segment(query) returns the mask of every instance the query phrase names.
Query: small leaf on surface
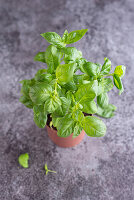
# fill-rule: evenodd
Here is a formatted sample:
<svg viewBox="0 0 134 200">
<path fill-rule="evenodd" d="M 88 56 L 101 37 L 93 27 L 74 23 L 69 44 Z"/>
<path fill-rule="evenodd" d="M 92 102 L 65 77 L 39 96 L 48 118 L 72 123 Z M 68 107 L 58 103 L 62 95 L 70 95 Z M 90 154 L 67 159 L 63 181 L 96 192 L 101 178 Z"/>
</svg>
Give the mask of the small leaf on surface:
<svg viewBox="0 0 134 200">
<path fill-rule="evenodd" d="M 46 175 L 49 173 L 47 172 L 56 173 L 58 172 L 51 170 L 48 169 L 47 164 L 47 162 L 44 167 L 46 172 Z"/>
<path fill-rule="evenodd" d="M 24 168 L 28 168 L 28 163 L 29 157 L 28 153 L 24 153 L 26 154 L 21 154 L 18 159 L 20 165 Z"/>
</svg>

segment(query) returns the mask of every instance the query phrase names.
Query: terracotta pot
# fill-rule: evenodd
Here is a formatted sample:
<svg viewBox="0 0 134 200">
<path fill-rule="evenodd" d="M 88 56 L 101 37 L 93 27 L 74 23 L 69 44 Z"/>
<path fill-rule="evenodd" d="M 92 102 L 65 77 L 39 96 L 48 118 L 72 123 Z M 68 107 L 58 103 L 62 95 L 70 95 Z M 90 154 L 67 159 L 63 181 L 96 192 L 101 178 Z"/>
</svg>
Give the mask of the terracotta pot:
<svg viewBox="0 0 134 200">
<path fill-rule="evenodd" d="M 65 148 L 69 147 L 73 147 L 78 144 L 83 140 L 85 133 L 83 129 L 82 131 L 79 136 L 78 136 L 75 138 L 71 137 L 73 136 L 73 133 L 69 136 L 65 138 L 61 137 L 60 138 L 57 134 L 57 131 L 53 129 L 48 126 L 46 126 L 47 128 L 48 135 L 51 140 L 57 145 L 60 147 L 64 147 Z"/>
</svg>

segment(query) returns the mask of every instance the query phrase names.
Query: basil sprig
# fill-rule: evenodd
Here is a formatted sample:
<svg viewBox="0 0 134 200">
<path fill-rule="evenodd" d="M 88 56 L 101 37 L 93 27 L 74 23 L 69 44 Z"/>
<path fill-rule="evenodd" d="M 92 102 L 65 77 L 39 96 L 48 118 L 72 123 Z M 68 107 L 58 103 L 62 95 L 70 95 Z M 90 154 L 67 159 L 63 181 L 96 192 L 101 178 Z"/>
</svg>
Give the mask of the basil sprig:
<svg viewBox="0 0 134 200">
<path fill-rule="evenodd" d="M 103 65 L 89 61 L 82 57 L 82 52 L 73 47 L 68 47 L 65 45 L 74 43 L 81 39 L 87 31 L 87 29 L 83 29 L 70 32 L 69 34 L 66 29 L 62 37 L 58 34 L 54 32 L 49 32 L 41 34 L 42 37 L 47 40 L 50 44 L 45 51 L 37 53 L 34 58 L 34 60 L 44 63 L 47 67 L 38 70 L 34 77 L 30 80 L 24 80 L 20 82 L 22 84 L 20 102 L 24 104 L 27 107 L 33 110 L 34 121 L 39 128 L 44 128 L 46 124 L 48 116 L 53 117 L 50 126 L 53 126 L 57 129 L 59 137 L 66 137 L 73 133 L 73 137 L 77 137 L 83 129 L 84 129 L 88 136 L 95 137 L 100 137 L 105 135 L 106 127 L 103 121 L 97 117 L 89 115 L 84 117 L 84 113 L 98 115 L 102 117 L 109 118 L 113 116 L 116 109 L 116 107 L 109 103 L 108 93 L 115 85 L 118 90 L 120 95 L 123 91 L 122 77 L 123 79 L 126 67 L 123 64 L 116 67 L 113 73 L 109 73 L 112 69 L 111 62 L 108 58 L 104 58 L 104 63 Z M 82 73 L 78 75 L 77 70 Z"/>
</svg>

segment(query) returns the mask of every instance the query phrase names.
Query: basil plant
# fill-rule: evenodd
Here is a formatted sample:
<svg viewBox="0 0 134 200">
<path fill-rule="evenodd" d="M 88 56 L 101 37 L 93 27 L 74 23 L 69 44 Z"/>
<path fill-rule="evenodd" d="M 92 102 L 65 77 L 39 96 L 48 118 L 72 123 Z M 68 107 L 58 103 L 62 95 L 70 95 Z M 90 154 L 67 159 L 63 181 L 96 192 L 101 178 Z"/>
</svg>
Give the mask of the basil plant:
<svg viewBox="0 0 134 200">
<path fill-rule="evenodd" d="M 40 52 L 35 55 L 34 60 L 47 64 L 47 69 L 45 68 L 39 69 L 33 78 L 29 80 L 23 80 L 19 82 L 22 84 L 20 102 L 22 103 L 27 107 L 33 110 L 34 121 L 37 126 L 41 128 L 45 127 L 46 123 L 51 127 L 56 128 L 58 136 L 62 137 L 66 137 L 73 133 L 73 137 L 77 137 L 81 132 L 83 128 L 87 135 L 93 137 L 100 137 L 105 135 L 106 131 L 106 127 L 103 121 L 99 118 L 92 115 L 95 114 L 107 118 L 113 117 L 116 107 L 109 103 L 108 93 L 115 85 L 118 90 L 120 95 L 123 91 L 122 79 L 125 73 L 125 66 L 121 65 L 116 67 L 113 73 L 110 73 L 111 67 L 111 62 L 108 58 L 104 58 L 104 65 L 87 61 L 86 59 L 82 57 L 82 52 L 73 47 L 67 47 L 66 45 L 76 42 L 82 38 L 87 31 L 86 29 L 69 32 L 66 30 L 62 37 L 54 32 L 47 32 L 40 35 L 50 43 L 45 52 Z M 77 71 L 81 71 L 81 73 L 77 73 Z M 48 124 L 48 117 L 50 123 Z"/>
</svg>

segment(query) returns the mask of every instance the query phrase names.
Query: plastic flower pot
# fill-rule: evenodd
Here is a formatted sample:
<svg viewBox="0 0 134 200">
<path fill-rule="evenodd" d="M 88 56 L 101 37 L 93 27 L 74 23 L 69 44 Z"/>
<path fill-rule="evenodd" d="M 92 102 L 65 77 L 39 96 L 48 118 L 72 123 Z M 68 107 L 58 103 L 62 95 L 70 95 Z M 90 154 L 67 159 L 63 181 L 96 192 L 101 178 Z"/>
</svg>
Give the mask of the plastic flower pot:
<svg viewBox="0 0 134 200">
<path fill-rule="evenodd" d="M 60 137 L 57 135 L 57 131 L 52 128 L 51 128 L 48 126 L 46 126 L 49 138 L 53 141 L 53 144 L 54 142 L 57 146 L 65 148 L 72 147 L 73 147 L 80 143 L 83 139 L 85 134 L 84 130 L 82 130 L 82 131 L 79 136 L 78 136 L 74 138 L 73 137 L 73 132 L 70 136 L 63 138 L 64 137 Z"/>
</svg>

